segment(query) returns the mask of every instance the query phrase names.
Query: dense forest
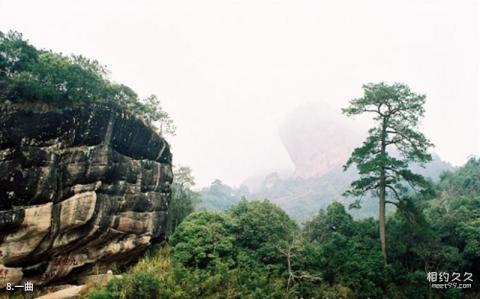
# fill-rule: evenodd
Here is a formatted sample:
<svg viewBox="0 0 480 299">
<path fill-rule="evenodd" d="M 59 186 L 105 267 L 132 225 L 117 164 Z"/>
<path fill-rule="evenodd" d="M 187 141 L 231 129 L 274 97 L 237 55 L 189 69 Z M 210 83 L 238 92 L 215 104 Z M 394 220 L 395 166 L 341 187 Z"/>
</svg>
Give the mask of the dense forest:
<svg viewBox="0 0 480 299">
<path fill-rule="evenodd" d="M 418 121 L 423 116 L 425 96 L 411 92 L 404 84 L 388 85 L 382 83 L 366 85 L 364 97 L 352 100 L 349 107 L 343 109 L 345 114 L 373 113 L 376 124 L 363 144 L 354 150 L 344 169 L 355 165 L 359 175 L 345 192 L 343 196 L 356 198 L 351 205 L 360 209 L 365 200 L 379 202 L 378 218 L 354 219 L 341 203 L 335 201 L 301 226 L 277 206 L 266 200 L 260 201 L 243 199 L 226 211 L 197 211 L 186 216 L 185 211 L 192 211 L 199 194 L 185 192 L 193 180 L 187 170 L 181 171 L 175 186 L 177 198 L 172 201 L 170 217 L 174 218 L 169 241 L 148 256 L 121 278 L 112 280 L 107 287 L 94 290 L 89 298 L 193 298 L 474 298 L 478 297 L 478 281 L 473 279 L 479 275 L 480 259 L 480 159 L 472 158 L 462 168 L 442 174 L 436 183 L 415 172 L 410 166 L 412 162 L 421 164 L 432 161 L 428 149 L 432 144 L 417 128 Z M 224 192 L 225 186 L 219 181 L 214 184 L 218 192 Z M 388 149 L 394 146 L 399 154 L 394 154 Z M 392 210 L 386 210 L 387 204 L 394 206 Z"/>
<path fill-rule="evenodd" d="M 268 201 L 252 201 L 242 200 L 226 212 L 199 211 L 188 215 L 175 230 L 168 243 L 153 249 L 147 256 L 120 278 L 112 280 L 107 287 L 93 290 L 89 298 L 478 298 L 480 259 L 480 159 L 472 158 L 462 167 L 452 172 L 446 172 L 429 191 L 415 196 L 402 208 L 390 213 L 386 220 L 389 263 L 385 265 L 381 254 L 378 232 L 378 221 L 372 218 L 355 220 L 341 203 L 333 203 L 302 226 L 297 225 L 285 212 Z M 472 274 L 471 288 L 434 289 L 427 278 L 428 272 Z M 188 194 L 184 198 L 188 202 Z"/>
</svg>

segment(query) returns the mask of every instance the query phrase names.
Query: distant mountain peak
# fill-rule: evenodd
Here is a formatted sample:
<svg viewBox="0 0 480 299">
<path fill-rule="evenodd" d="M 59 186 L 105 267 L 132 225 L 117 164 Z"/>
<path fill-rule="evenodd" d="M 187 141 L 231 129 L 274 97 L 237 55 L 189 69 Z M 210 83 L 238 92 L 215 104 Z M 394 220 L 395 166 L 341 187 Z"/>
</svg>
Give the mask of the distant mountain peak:
<svg viewBox="0 0 480 299">
<path fill-rule="evenodd" d="M 351 121 L 341 114 L 340 110 L 335 110 L 325 103 L 319 102 L 312 102 L 300 106 L 287 115 L 280 128 L 280 135 L 283 143 L 291 159 L 295 166 L 294 176 L 303 178 L 318 177 L 323 175 L 345 163 L 354 147 L 360 143 L 362 134 L 360 130 L 351 123 Z"/>
</svg>

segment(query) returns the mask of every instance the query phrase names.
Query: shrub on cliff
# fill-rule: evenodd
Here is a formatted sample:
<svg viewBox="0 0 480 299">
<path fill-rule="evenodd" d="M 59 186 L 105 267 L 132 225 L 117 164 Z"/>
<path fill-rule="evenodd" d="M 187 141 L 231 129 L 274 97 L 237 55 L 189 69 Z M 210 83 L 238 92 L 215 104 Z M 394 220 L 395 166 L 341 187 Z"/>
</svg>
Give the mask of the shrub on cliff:
<svg viewBox="0 0 480 299">
<path fill-rule="evenodd" d="M 56 106 L 66 106 L 78 104 L 92 103 L 105 104 L 115 106 L 141 117 L 151 124 L 156 122 L 161 132 L 174 134 L 175 128 L 170 117 L 160 106 L 158 99 L 153 95 L 141 100 L 132 89 L 127 86 L 110 81 L 108 77 L 109 71 L 97 61 L 74 55 L 68 56 L 50 51 L 37 49 L 24 39 L 20 33 L 11 31 L 6 34 L 0 31 L 0 104 L 8 101 L 14 103 L 26 103 L 39 102 Z"/>
</svg>

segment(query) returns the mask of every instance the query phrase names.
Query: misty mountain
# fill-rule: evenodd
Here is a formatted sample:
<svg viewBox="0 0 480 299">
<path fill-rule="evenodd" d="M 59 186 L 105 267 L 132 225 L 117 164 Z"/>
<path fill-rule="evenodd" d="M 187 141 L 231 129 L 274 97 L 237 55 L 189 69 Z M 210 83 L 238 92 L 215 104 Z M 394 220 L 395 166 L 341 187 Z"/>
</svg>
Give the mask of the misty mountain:
<svg viewBox="0 0 480 299">
<path fill-rule="evenodd" d="M 310 102 L 310 103 L 302 105 L 287 114 L 279 129 L 279 134 L 283 144 L 295 166 L 295 170 L 293 176 L 305 178 L 319 177 L 333 170 L 340 165 L 345 163 L 353 149 L 361 143 L 367 130 L 363 122 L 355 122 L 341 114 L 340 109 L 334 109 L 325 103 L 319 102 Z"/>
<path fill-rule="evenodd" d="M 356 169 L 352 168 L 344 172 L 340 165 L 321 176 L 307 178 L 295 177 L 283 178 L 274 172 L 264 177 L 259 189 L 252 193 L 245 184 L 239 188 L 232 188 L 218 180 L 214 181 L 210 187 L 204 188 L 201 192 L 203 201 L 200 207 L 215 210 L 225 210 L 237 203 L 243 196 L 249 199 L 268 199 L 282 208 L 292 217 L 300 221 L 304 221 L 317 213 L 319 209 L 325 208 L 334 201 L 340 202 L 346 206 L 353 202 L 353 199 L 343 197 L 342 194 L 357 177 Z M 434 155 L 432 161 L 423 168 L 418 165 L 412 165 L 412 170 L 429 178 L 435 182 L 443 172 L 454 169 L 451 165 Z M 366 196 L 362 201 L 362 209 L 351 209 L 350 213 L 356 218 L 377 217 L 378 205 L 376 200 Z"/>
<path fill-rule="evenodd" d="M 358 125 L 323 103 L 310 103 L 297 108 L 288 115 L 279 130 L 281 139 L 295 166 L 294 173 L 289 175 L 275 171 L 262 176 L 251 177 L 245 180 L 240 188 L 234 188 L 224 184 L 219 180 L 214 181 L 211 186 L 201 190 L 203 201 L 199 207 L 218 210 L 224 210 L 235 204 L 243 197 L 250 199 L 268 199 L 278 205 L 294 218 L 301 221 L 305 220 L 317 213 L 319 209 L 327 207 L 332 201 L 338 201 L 348 206 L 354 199 L 342 197 L 343 192 L 348 189 L 350 183 L 358 178 L 356 168 L 352 167 L 346 172 L 342 171 L 342 166 L 348 158 L 354 147 L 361 145 L 366 129 L 360 121 Z M 454 168 L 448 163 L 441 160 L 439 156 L 434 154 L 431 162 L 425 165 L 411 164 L 411 170 L 436 181 L 443 172 Z M 366 196 L 362 201 L 362 208 L 349 211 L 356 217 L 363 218 L 377 215 L 378 207 L 377 201 Z"/>
</svg>

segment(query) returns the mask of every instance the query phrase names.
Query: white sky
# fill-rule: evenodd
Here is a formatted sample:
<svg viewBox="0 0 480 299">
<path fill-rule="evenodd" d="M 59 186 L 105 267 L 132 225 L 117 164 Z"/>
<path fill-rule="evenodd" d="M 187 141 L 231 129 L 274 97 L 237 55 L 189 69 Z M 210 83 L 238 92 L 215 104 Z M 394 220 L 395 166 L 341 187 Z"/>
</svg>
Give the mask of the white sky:
<svg viewBox="0 0 480 299">
<path fill-rule="evenodd" d="M 61 52 L 81 54 L 98 60 L 111 70 L 113 79 L 131 86 L 141 95 L 157 94 L 177 125 L 177 136 L 169 139 L 172 145 L 175 163 L 191 166 L 200 186 L 219 178 L 230 184 L 237 185 L 251 174 L 267 170 L 291 168 L 291 163 L 278 135 L 278 128 L 285 114 L 304 102 L 322 100 L 337 109 L 346 105 L 348 100 L 360 95 L 362 83 L 381 81 L 408 83 L 415 91 L 427 94 L 427 112 L 422 129 L 436 145 L 435 151 L 444 159 L 457 165 L 464 163 L 470 154 L 480 155 L 480 10 L 476 0 L 370 1 L 299 1 L 226 0 L 210 1 L 125 1 L 73 1 L 69 0 L 47 1 L 0 0 L 0 31 L 12 29 L 22 32 L 35 46 Z"/>
</svg>

